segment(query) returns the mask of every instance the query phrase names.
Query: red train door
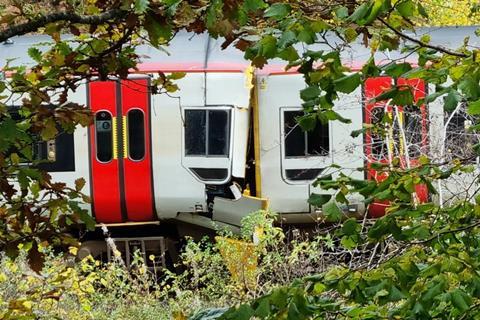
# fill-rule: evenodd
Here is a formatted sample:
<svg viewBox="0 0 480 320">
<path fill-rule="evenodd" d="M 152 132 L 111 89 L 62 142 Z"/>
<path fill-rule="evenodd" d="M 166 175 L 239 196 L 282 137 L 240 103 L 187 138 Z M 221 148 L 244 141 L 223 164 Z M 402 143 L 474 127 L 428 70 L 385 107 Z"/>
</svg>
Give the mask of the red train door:
<svg viewBox="0 0 480 320">
<path fill-rule="evenodd" d="M 401 168 L 413 167 L 418 164 L 418 159 L 428 146 L 428 114 L 425 105 L 419 107 L 401 106 L 394 106 L 384 101 L 373 103 L 369 102 L 374 98 L 392 87 L 392 78 L 388 77 L 367 78 L 364 85 L 364 95 L 365 101 L 364 114 L 365 124 L 372 124 L 381 123 L 385 116 L 390 118 L 391 125 L 384 136 L 369 131 L 365 136 L 365 151 L 368 169 L 367 178 L 374 179 L 379 182 L 385 180 L 388 175 L 384 172 L 380 173 L 370 167 L 371 163 L 389 163 L 395 158 L 399 158 Z M 417 79 L 398 79 L 397 85 L 408 85 L 413 88 L 414 99 L 415 103 L 426 95 L 426 87 L 424 81 Z M 369 206 L 369 214 L 374 217 L 378 217 L 384 215 L 389 203 L 388 201 L 376 201 Z M 416 190 L 416 196 L 421 203 L 428 200 L 428 192 L 425 185 L 417 185 Z"/>
<path fill-rule="evenodd" d="M 100 81 L 90 82 L 88 86 L 89 105 L 94 115 L 94 123 L 89 129 L 90 151 L 92 210 L 97 222 L 108 223 L 115 223 L 129 221 L 150 221 L 154 219 L 154 204 L 151 151 L 150 98 L 148 78 L 119 81 Z"/>
</svg>

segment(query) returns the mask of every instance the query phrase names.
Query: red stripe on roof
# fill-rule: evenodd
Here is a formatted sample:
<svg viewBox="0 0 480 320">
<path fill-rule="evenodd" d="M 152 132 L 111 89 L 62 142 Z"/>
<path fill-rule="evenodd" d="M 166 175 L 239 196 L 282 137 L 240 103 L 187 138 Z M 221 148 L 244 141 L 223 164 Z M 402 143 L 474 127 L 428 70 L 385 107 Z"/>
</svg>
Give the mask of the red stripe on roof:
<svg viewBox="0 0 480 320">
<path fill-rule="evenodd" d="M 207 67 L 205 68 L 203 63 L 194 62 L 176 63 L 158 63 L 154 62 L 142 63 L 137 66 L 138 70 L 137 72 L 141 72 L 145 73 L 162 71 L 163 72 L 244 72 L 249 66 L 249 62 L 245 61 L 245 63 L 208 63 Z"/>
</svg>

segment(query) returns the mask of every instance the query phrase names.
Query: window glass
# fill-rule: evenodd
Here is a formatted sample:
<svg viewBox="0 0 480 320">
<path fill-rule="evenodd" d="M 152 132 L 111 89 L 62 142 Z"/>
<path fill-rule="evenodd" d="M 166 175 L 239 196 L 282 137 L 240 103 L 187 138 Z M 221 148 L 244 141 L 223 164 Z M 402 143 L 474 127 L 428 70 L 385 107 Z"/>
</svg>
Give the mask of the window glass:
<svg viewBox="0 0 480 320">
<path fill-rule="evenodd" d="M 129 145 L 128 150 L 130 159 L 135 160 L 142 160 L 145 155 L 145 136 L 144 119 L 144 115 L 142 111 L 137 109 L 133 109 L 128 112 L 128 143 Z"/>
<path fill-rule="evenodd" d="M 303 111 L 284 111 L 284 126 L 285 148 L 285 157 L 294 157 L 305 156 L 305 134 L 297 123 L 296 118 L 303 115 Z"/>
<path fill-rule="evenodd" d="M 324 125 L 317 121 L 316 127 L 312 131 L 304 132 L 298 124 L 296 118 L 303 115 L 303 111 L 284 111 L 284 128 L 285 150 L 285 157 L 297 157 L 320 156 L 328 155 L 329 151 L 329 130 L 328 125 Z"/>
<path fill-rule="evenodd" d="M 206 155 L 206 114 L 205 110 L 185 110 L 185 155 Z"/>
<path fill-rule="evenodd" d="M 323 156 L 328 155 L 329 151 L 329 136 L 328 125 L 324 125 L 318 122 L 314 130 L 307 132 L 307 136 L 308 156 Z"/>
<path fill-rule="evenodd" d="M 97 159 L 102 162 L 107 162 L 111 160 L 113 155 L 112 127 L 112 116 L 107 111 L 101 111 L 96 114 L 95 118 L 96 140 L 96 147 Z"/>
<path fill-rule="evenodd" d="M 208 110 L 208 155 L 217 155 L 228 156 L 229 136 L 229 112 L 225 110 Z"/>
<path fill-rule="evenodd" d="M 230 110 L 185 110 L 185 155 L 209 156 L 223 156 L 228 157 L 229 153 L 230 121 Z"/>
</svg>

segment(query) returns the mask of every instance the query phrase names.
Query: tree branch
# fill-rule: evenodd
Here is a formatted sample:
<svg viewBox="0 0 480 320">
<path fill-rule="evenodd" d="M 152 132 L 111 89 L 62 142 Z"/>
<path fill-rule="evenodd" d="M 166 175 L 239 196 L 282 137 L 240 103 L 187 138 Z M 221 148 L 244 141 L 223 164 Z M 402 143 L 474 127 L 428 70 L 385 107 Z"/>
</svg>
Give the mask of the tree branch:
<svg viewBox="0 0 480 320">
<path fill-rule="evenodd" d="M 127 13 L 126 11 L 119 9 L 112 9 L 101 14 L 89 16 L 66 12 L 60 12 L 49 14 L 21 24 L 14 25 L 1 32 L 0 33 L 0 42 L 3 42 L 14 36 L 18 36 L 33 32 L 50 23 L 62 21 L 67 21 L 71 23 L 76 23 L 90 25 L 100 24 L 108 21 L 109 20 L 116 19 L 124 17 Z"/>
<path fill-rule="evenodd" d="M 450 55 L 458 57 L 465 58 L 469 57 L 469 55 L 462 53 L 450 50 L 441 46 L 436 46 L 425 43 L 419 40 L 405 34 L 401 32 L 392 26 L 382 18 L 378 17 L 377 18 L 378 20 L 382 22 L 385 26 L 391 30 L 396 34 L 401 37 L 417 44 L 423 47 L 425 47 Z"/>
</svg>

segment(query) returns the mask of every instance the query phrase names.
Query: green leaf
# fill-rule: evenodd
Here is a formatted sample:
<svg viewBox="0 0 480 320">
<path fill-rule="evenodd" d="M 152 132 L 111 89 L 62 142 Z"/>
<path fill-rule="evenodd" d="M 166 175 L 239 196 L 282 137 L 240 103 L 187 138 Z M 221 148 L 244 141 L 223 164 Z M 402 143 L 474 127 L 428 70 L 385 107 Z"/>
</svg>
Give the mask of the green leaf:
<svg viewBox="0 0 480 320">
<path fill-rule="evenodd" d="M 413 16 L 415 8 L 415 6 L 412 0 L 404 0 L 396 5 L 396 9 L 402 16 L 407 18 Z"/>
<path fill-rule="evenodd" d="M 466 97 L 469 100 L 477 100 L 480 96 L 480 87 L 478 81 L 473 78 L 474 77 L 468 76 L 467 77 L 463 77 L 463 78 L 460 82 L 458 87 Z"/>
<path fill-rule="evenodd" d="M 405 87 L 397 91 L 397 94 L 393 97 L 392 102 L 394 104 L 398 106 L 405 106 L 412 105 L 413 103 L 414 97 L 412 91 L 410 87 Z"/>
<path fill-rule="evenodd" d="M 134 12 L 137 14 L 141 14 L 145 13 L 148 8 L 149 4 L 149 0 L 135 0 L 134 7 Z"/>
<path fill-rule="evenodd" d="M 277 50 L 277 41 L 275 37 L 270 35 L 268 35 L 261 39 L 259 43 L 260 47 L 259 54 L 264 57 L 267 58 L 274 58 Z"/>
<path fill-rule="evenodd" d="M 283 3 L 275 3 L 269 7 L 265 12 L 264 17 L 269 18 L 275 19 L 276 20 L 280 20 L 284 18 L 289 14 L 291 9 L 290 5 Z"/>
<path fill-rule="evenodd" d="M 201 310 L 190 317 L 189 320 L 211 320 L 218 319 L 226 313 L 228 309 L 226 308 L 211 308 L 209 309 Z"/>
<path fill-rule="evenodd" d="M 418 11 L 424 18 L 428 18 L 428 14 L 424 7 L 424 6 L 419 3 L 418 3 L 417 7 Z"/>
<path fill-rule="evenodd" d="M 359 230 L 360 226 L 356 220 L 355 218 L 350 218 L 344 222 L 341 229 L 343 234 L 348 235 L 352 235 L 357 234 L 358 230 Z"/>
<path fill-rule="evenodd" d="M 450 112 L 454 111 L 461 99 L 460 95 L 455 91 L 453 90 L 449 92 L 449 94 L 445 97 L 444 98 L 444 110 L 448 112 Z"/>
<path fill-rule="evenodd" d="M 279 38 L 278 43 L 279 48 L 285 48 L 295 43 L 297 39 L 296 36 L 295 32 L 291 31 L 292 30 L 288 30 L 284 32 L 283 32 L 281 37 Z"/>
<path fill-rule="evenodd" d="M 462 312 L 464 312 L 468 310 L 469 309 L 472 302 L 471 297 L 462 290 L 458 289 L 455 289 L 450 295 L 453 306 Z"/>
<path fill-rule="evenodd" d="M 365 25 L 369 24 L 374 20 L 376 19 L 380 12 L 383 6 L 383 0 L 374 0 L 374 1 L 369 14 L 364 21 L 362 21 L 361 25 Z"/>
<path fill-rule="evenodd" d="M 349 18 L 350 21 L 356 22 L 358 23 L 360 19 L 363 19 L 368 13 L 370 8 L 370 4 L 366 2 L 365 2 L 356 8 L 356 9 L 353 13 Z"/>
<path fill-rule="evenodd" d="M 165 23 L 163 24 L 159 22 L 156 18 L 148 14 L 145 19 L 144 27 L 147 31 L 150 42 L 154 47 L 158 48 L 162 44 L 172 37 L 173 33 L 172 32 L 172 28 L 169 24 Z"/>
<path fill-rule="evenodd" d="M 343 215 L 343 213 L 337 205 L 335 201 L 331 200 L 322 207 L 324 214 L 325 212 L 326 219 L 327 221 L 332 222 L 336 222 L 340 221 Z"/>
<path fill-rule="evenodd" d="M 88 230 L 94 230 L 95 228 L 96 221 L 93 218 L 88 212 L 87 210 L 81 210 L 77 212 L 82 222 L 84 223 Z"/>
<path fill-rule="evenodd" d="M 335 13 L 338 18 L 343 20 L 344 19 L 348 17 L 348 8 L 345 7 L 345 6 L 341 6 L 335 9 Z"/>
<path fill-rule="evenodd" d="M 324 194 L 320 194 L 312 193 L 309 198 L 308 201 L 309 204 L 320 208 L 329 201 L 332 197 L 332 195 Z"/>
<path fill-rule="evenodd" d="M 303 28 L 299 33 L 297 37 L 299 41 L 303 42 L 307 44 L 312 44 L 314 43 L 316 39 L 316 35 L 314 31 L 308 28 Z"/>
<path fill-rule="evenodd" d="M 376 77 L 380 75 L 381 69 L 376 66 L 374 56 L 372 55 L 367 62 L 362 68 L 362 73 L 364 77 L 365 78 L 372 77 Z"/>
<path fill-rule="evenodd" d="M 39 62 L 41 61 L 42 57 L 42 53 L 38 48 L 34 47 L 30 47 L 28 50 L 28 54 L 34 61 Z"/>
<path fill-rule="evenodd" d="M 468 104 L 468 113 L 471 115 L 476 115 L 480 114 L 480 100 L 479 100 L 472 102 Z"/>
<path fill-rule="evenodd" d="M 44 126 L 44 127 L 41 132 L 41 136 L 44 141 L 50 140 L 54 138 L 57 135 L 58 131 L 55 121 L 51 118 L 49 118 L 45 121 Z"/>
<path fill-rule="evenodd" d="M 395 64 L 389 64 L 384 70 L 386 74 L 392 77 L 397 78 L 404 74 L 412 69 L 411 65 L 408 63 L 401 63 L 397 64 L 393 63 Z"/>
<path fill-rule="evenodd" d="M 317 123 L 317 119 L 315 114 L 306 114 L 306 115 L 298 117 L 297 119 L 298 123 L 304 132 L 305 131 L 311 131 L 314 129 L 315 129 Z"/>
<path fill-rule="evenodd" d="M 256 11 L 264 8 L 268 5 L 262 0 L 245 0 L 243 7 L 247 12 L 251 12 Z"/>
<path fill-rule="evenodd" d="M 353 42 L 358 36 L 358 35 L 355 29 L 353 28 L 347 28 L 344 32 L 345 38 L 349 43 Z"/>
<path fill-rule="evenodd" d="M 318 97 L 319 96 L 321 92 L 319 87 L 315 85 L 312 85 L 300 91 L 300 96 L 303 101 L 306 101 L 311 100 Z"/>
<path fill-rule="evenodd" d="M 178 80 L 184 78 L 186 76 L 186 72 L 173 72 L 167 77 L 171 80 Z"/>
<path fill-rule="evenodd" d="M 360 73 L 352 73 L 354 74 L 344 76 L 344 77 L 335 80 L 334 83 L 335 89 L 340 92 L 346 93 L 350 93 L 354 91 L 361 83 L 361 78 Z"/>
<path fill-rule="evenodd" d="M 299 59 L 299 57 L 298 53 L 294 47 L 292 46 L 290 46 L 286 48 L 277 53 L 277 57 L 278 57 L 286 61 L 295 61 Z"/>
</svg>

